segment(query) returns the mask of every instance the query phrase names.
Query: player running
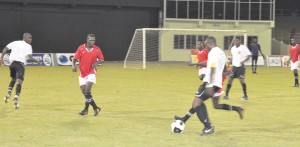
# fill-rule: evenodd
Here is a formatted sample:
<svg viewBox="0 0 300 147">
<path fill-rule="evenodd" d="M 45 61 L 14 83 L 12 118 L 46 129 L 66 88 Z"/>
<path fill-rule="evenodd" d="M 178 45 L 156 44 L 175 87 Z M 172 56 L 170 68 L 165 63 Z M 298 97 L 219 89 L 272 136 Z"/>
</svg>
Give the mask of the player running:
<svg viewBox="0 0 300 147">
<path fill-rule="evenodd" d="M 208 135 L 214 133 L 214 127 L 209 120 L 206 108 L 204 101 L 210 98 L 213 98 L 213 104 L 216 109 L 232 110 L 237 111 L 240 116 L 240 119 L 243 119 L 243 114 L 244 108 L 236 106 L 232 106 L 227 104 L 219 104 L 219 97 L 221 93 L 222 83 L 225 79 L 223 73 L 228 74 L 227 71 L 225 73 L 224 71 L 226 60 L 226 56 L 223 50 L 216 46 L 216 41 L 214 37 L 208 37 L 205 42 L 205 44 L 209 52 L 208 57 L 207 66 L 207 70 L 204 80 L 203 78 L 203 83 L 199 88 L 196 94 L 191 108 L 184 117 L 175 116 L 175 119 L 185 122 L 196 112 L 199 119 L 204 125 L 204 129 L 200 135 Z"/>
<path fill-rule="evenodd" d="M 289 61 L 291 64 L 291 70 L 292 70 L 294 74 L 294 78 L 295 80 L 293 88 L 294 87 L 299 87 L 298 74 L 298 70 L 300 70 L 300 60 L 299 62 L 300 47 L 298 43 L 297 45 L 294 38 L 291 38 L 290 41 L 290 47 L 289 51 L 290 57 Z"/>
<path fill-rule="evenodd" d="M 14 105 L 15 109 L 19 109 L 19 102 L 18 102 L 21 91 L 22 84 L 24 80 L 25 68 L 25 66 L 27 62 L 27 58 L 32 61 L 37 63 L 41 63 L 39 61 L 32 57 L 32 46 L 30 45 L 32 42 L 32 35 L 29 33 L 24 33 L 23 36 L 23 40 L 19 41 L 14 41 L 8 44 L 3 50 L 2 55 L 0 59 L 0 63 L 2 66 L 3 62 L 3 57 L 7 54 L 8 50 L 12 50 L 11 51 L 9 58 L 11 64 L 9 65 L 10 71 L 11 81 L 8 87 L 8 91 L 5 97 L 4 96 L 5 103 L 8 103 L 10 96 L 16 82 L 16 92 L 14 98 Z"/>
<path fill-rule="evenodd" d="M 94 45 L 95 43 L 95 35 L 91 34 L 90 33 L 87 37 L 87 43 L 80 46 L 79 47 L 76 52 L 72 62 L 72 71 L 75 72 L 77 71 L 76 62 L 79 61 L 80 72 L 79 81 L 80 86 L 81 90 L 84 95 L 86 100 L 85 104 L 85 108 L 78 114 L 83 115 L 87 115 L 89 106 L 91 104 L 94 110 L 94 116 L 97 116 L 101 110 L 101 108 L 97 106 L 93 98 L 91 93 L 91 89 L 93 84 L 96 84 L 96 68 L 100 63 L 104 62 L 104 57 L 101 50 L 98 46 Z"/>
<path fill-rule="evenodd" d="M 197 55 L 198 61 L 198 63 L 190 63 L 187 65 L 193 66 L 197 66 L 199 69 L 199 79 L 202 80 L 203 80 L 204 77 L 206 72 L 206 64 L 208 56 L 208 53 L 207 48 L 206 50 L 203 43 L 200 39 L 197 44 L 197 49 L 192 50 L 191 52 L 193 55 Z"/>
</svg>

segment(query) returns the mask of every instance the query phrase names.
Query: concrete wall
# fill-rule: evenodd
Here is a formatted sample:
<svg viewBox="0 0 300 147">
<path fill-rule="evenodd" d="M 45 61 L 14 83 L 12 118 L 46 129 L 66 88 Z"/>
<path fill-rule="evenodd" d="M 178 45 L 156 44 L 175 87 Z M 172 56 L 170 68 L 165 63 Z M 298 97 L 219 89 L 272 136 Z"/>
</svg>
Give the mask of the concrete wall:
<svg viewBox="0 0 300 147">
<path fill-rule="evenodd" d="M 246 30 L 248 36 L 258 36 L 258 41 L 261 46 L 263 53 L 267 55 L 271 55 L 272 28 L 274 27 L 274 23 L 269 21 L 259 21 L 261 22 L 255 21 L 251 22 L 247 21 L 227 21 L 203 20 L 169 19 L 165 19 L 164 28 L 172 28 L 195 29 L 202 29 L 225 30 Z M 161 37 L 161 41 L 160 56 L 161 61 L 187 61 L 190 53 L 189 50 L 174 49 L 173 44 L 173 35 L 182 33 L 183 34 L 191 34 L 191 32 L 186 32 L 172 32 L 162 33 Z M 219 47 L 224 48 L 223 44 L 224 38 L 223 40 L 224 35 L 233 35 L 236 33 L 225 33 L 217 32 L 219 33 L 211 32 L 207 32 L 202 35 L 210 35 L 216 37 L 217 41 Z M 241 33 L 237 35 L 242 35 Z M 229 54 L 229 52 L 226 53 Z"/>
</svg>

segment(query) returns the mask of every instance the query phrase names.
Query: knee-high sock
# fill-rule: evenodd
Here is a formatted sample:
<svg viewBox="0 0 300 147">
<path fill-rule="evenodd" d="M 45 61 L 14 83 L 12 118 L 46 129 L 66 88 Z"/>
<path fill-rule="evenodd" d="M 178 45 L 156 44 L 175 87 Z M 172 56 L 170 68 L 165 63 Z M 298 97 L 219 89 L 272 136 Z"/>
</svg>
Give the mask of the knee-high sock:
<svg viewBox="0 0 300 147">
<path fill-rule="evenodd" d="M 196 107 L 195 109 L 198 117 L 200 121 L 204 124 L 205 128 L 211 128 L 211 124 L 209 120 L 207 111 L 206 106 L 203 102 L 201 105 Z"/>
<path fill-rule="evenodd" d="M 226 91 L 226 96 L 228 96 L 231 86 L 231 84 L 227 84 Z"/>
<path fill-rule="evenodd" d="M 196 112 L 194 108 L 193 107 L 191 108 L 190 109 L 186 114 L 183 119 L 184 123 L 185 122 Z"/>
<path fill-rule="evenodd" d="M 298 73 L 294 73 L 295 84 L 299 84 L 298 77 Z"/>
<path fill-rule="evenodd" d="M 8 94 L 10 95 L 12 90 L 14 86 L 16 81 L 15 80 L 11 80 L 11 81 L 8 88 Z"/>
<path fill-rule="evenodd" d="M 246 83 L 242 83 L 242 87 L 244 95 L 245 96 L 247 96 Z"/>
<path fill-rule="evenodd" d="M 96 103 L 94 101 L 90 92 L 86 92 L 85 94 L 86 102 L 87 102 L 93 106 L 93 109 L 96 109 L 97 107 Z"/>
<path fill-rule="evenodd" d="M 22 88 L 21 84 L 17 84 L 16 87 L 16 92 L 15 97 L 19 97 L 19 96 L 21 92 L 21 86 Z"/>
</svg>

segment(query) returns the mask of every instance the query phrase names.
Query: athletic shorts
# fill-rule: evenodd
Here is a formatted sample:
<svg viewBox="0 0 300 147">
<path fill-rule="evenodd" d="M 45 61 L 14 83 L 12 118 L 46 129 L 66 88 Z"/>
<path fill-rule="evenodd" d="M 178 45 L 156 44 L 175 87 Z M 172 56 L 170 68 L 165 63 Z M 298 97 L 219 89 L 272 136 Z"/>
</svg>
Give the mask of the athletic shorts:
<svg viewBox="0 0 300 147">
<path fill-rule="evenodd" d="M 204 67 L 200 69 L 199 70 L 199 74 L 198 72 L 199 76 L 203 74 L 206 74 L 206 68 Z"/>
<path fill-rule="evenodd" d="M 220 88 L 217 93 L 215 93 L 212 85 L 205 85 L 207 86 L 203 89 L 201 84 L 200 86 L 200 88 L 199 86 L 197 93 L 196 91 L 195 97 L 199 98 L 203 101 L 204 101 L 212 97 L 215 97 L 220 96 L 223 91 L 222 91 L 219 93 Z"/>
<path fill-rule="evenodd" d="M 295 62 L 293 62 L 295 63 L 291 62 L 291 70 L 297 69 L 295 70 L 300 70 L 300 61 L 299 60 Z"/>
<path fill-rule="evenodd" d="M 245 74 L 246 68 L 245 66 L 237 67 L 233 66 L 232 68 L 232 72 L 233 74 L 229 77 L 234 78 L 245 78 Z"/>
<path fill-rule="evenodd" d="M 96 75 L 94 74 L 91 74 L 87 75 L 88 76 L 81 78 L 83 77 L 79 76 L 79 84 L 80 86 L 85 85 L 86 85 L 87 82 L 91 82 L 95 84 L 96 84 Z"/>
<path fill-rule="evenodd" d="M 258 55 L 252 55 L 252 61 L 255 61 L 253 60 L 257 61 L 258 59 Z"/>
<path fill-rule="evenodd" d="M 14 61 L 10 64 L 9 69 L 10 67 L 10 77 L 16 79 L 22 79 L 20 80 L 24 81 L 24 77 L 25 71 L 24 63 L 18 61 Z"/>
</svg>

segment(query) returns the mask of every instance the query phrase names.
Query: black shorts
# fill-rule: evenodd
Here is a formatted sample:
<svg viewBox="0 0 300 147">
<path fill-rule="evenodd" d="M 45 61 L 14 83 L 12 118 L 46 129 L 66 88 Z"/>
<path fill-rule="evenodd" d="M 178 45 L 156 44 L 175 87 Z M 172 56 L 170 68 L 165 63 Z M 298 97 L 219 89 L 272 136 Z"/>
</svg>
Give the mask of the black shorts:
<svg viewBox="0 0 300 147">
<path fill-rule="evenodd" d="M 258 55 L 252 55 L 252 61 L 255 61 L 253 60 L 257 61 L 258 59 Z"/>
<path fill-rule="evenodd" d="M 246 68 L 245 66 L 237 67 L 233 66 L 232 69 L 232 74 L 233 72 L 232 76 L 229 77 L 233 78 L 245 78 L 245 74 Z"/>
<path fill-rule="evenodd" d="M 14 61 L 10 64 L 9 69 L 10 67 L 10 74 L 11 78 L 24 80 L 24 76 L 25 72 L 24 64 L 22 62 Z"/>
<path fill-rule="evenodd" d="M 199 98 L 203 101 L 207 100 L 208 99 L 213 97 L 215 93 L 215 91 L 218 91 L 219 89 L 219 87 L 207 87 L 204 89 L 200 86 L 198 89 L 198 90 L 195 95 L 195 97 Z M 214 88 L 218 88 L 216 89 L 214 91 Z"/>
</svg>

